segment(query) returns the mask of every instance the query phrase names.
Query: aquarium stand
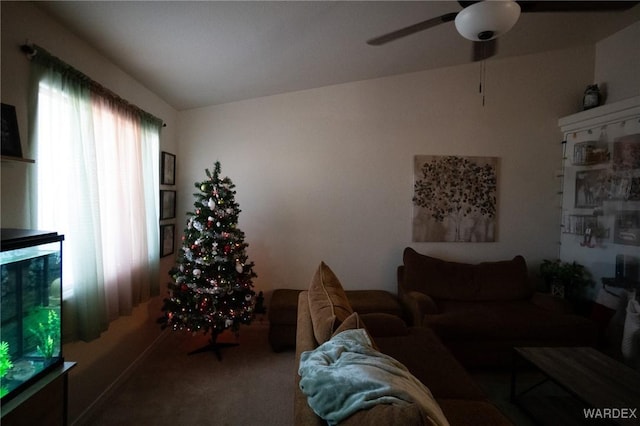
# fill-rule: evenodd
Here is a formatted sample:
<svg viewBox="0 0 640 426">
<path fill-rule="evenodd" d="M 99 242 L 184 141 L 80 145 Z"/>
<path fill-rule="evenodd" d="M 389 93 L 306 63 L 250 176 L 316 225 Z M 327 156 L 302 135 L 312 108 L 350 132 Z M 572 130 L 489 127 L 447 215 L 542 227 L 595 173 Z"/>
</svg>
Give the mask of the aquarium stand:
<svg viewBox="0 0 640 426">
<path fill-rule="evenodd" d="M 10 425 L 66 425 L 68 421 L 67 405 L 68 397 L 68 373 L 77 364 L 74 362 L 64 362 L 41 378 L 22 390 L 19 394 L 1 406 L 1 419 L 0 423 Z"/>
</svg>

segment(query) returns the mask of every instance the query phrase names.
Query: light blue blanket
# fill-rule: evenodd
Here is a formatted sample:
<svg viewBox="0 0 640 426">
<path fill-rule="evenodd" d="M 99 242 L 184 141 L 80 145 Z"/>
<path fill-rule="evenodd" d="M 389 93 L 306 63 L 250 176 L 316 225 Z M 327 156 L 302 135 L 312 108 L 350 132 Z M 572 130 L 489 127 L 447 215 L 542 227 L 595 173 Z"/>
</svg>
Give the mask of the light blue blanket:
<svg viewBox="0 0 640 426">
<path fill-rule="evenodd" d="M 428 388 L 410 373 L 405 366 L 393 358 L 374 349 L 365 329 L 352 329 L 340 333 L 314 350 L 302 353 L 298 372 L 301 377 L 300 388 L 307 397 L 309 405 L 317 415 L 324 419 L 331 425 L 335 425 L 358 411 L 370 408 L 378 404 L 393 404 L 404 405 L 412 403 L 419 404 L 436 425 L 448 425 L 447 421 Z"/>
</svg>

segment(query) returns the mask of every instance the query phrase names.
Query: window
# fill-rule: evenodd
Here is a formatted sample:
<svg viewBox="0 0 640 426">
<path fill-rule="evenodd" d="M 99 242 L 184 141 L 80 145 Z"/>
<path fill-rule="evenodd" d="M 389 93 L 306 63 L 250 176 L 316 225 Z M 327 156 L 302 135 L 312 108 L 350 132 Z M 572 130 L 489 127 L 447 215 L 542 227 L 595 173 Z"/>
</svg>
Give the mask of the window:
<svg viewBox="0 0 640 426">
<path fill-rule="evenodd" d="M 98 91 L 68 69 L 34 61 L 32 70 L 36 78 L 36 107 L 34 111 L 32 141 L 36 153 L 34 211 L 38 229 L 53 230 L 65 235 L 63 250 L 63 285 L 64 315 L 71 315 L 72 330 L 65 330 L 66 337 L 90 340 L 99 336 L 111 320 L 130 313 L 135 305 L 158 293 L 157 270 L 159 253 L 158 218 L 159 121 L 150 119 L 127 103 Z"/>
</svg>

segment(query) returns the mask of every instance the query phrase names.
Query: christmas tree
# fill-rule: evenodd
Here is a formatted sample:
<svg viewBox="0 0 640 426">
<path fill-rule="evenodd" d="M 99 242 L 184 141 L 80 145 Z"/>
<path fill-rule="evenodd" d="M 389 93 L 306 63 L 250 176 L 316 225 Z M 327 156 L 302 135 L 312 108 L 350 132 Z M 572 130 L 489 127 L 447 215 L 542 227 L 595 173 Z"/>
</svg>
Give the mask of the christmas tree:
<svg viewBox="0 0 640 426">
<path fill-rule="evenodd" d="M 163 310 L 164 314 L 159 320 L 163 328 L 170 327 L 174 330 L 211 333 L 210 344 L 201 350 L 213 350 L 220 359 L 219 347 L 225 346 L 217 342 L 217 336 L 228 328 L 238 334 L 241 324 L 248 324 L 252 321 L 254 306 L 254 294 L 252 281 L 257 275 L 253 272 L 254 262 L 249 262 L 246 252 L 248 245 L 244 241 L 245 235 L 237 226 L 238 216 L 241 210 L 235 200 L 235 186 L 228 177 L 220 178 L 220 163 L 216 162 L 213 174 L 206 169 L 207 180 L 194 183 L 199 192 L 195 194 L 194 211 L 189 213 L 183 237 L 182 247 L 175 266 L 169 273 L 173 280 L 169 285 L 169 297 L 164 300 Z"/>
</svg>

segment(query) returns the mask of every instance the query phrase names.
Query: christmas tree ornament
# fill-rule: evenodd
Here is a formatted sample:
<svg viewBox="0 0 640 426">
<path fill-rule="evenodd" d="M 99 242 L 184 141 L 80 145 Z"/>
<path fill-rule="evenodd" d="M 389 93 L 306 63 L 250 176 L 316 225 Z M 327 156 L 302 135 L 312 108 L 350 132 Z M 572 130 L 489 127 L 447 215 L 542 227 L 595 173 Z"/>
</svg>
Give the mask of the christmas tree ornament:
<svg viewBox="0 0 640 426">
<path fill-rule="evenodd" d="M 257 277 L 253 269 L 254 263 L 248 260 L 246 252 L 248 245 L 245 241 L 245 235 L 237 226 L 240 209 L 235 200 L 234 185 L 228 177 L 220 178 L 220 163 L 216 161 L 213 173 L 205 170 L 209 181 L 194 184 L 201 192 L 195 194 L 194 210 L 188 216 L 182 239 L 183 248 L 179 252 L 175 267 L 170 270 L 172 281 L 168 284 L 169 296 L 164 299 L 162 310 L 165 314 L 157 320 L 163 328 L 169 327 L 175 331 L 199 332 L 210 333 L 211 337 L 208 346 L 193 352 L 213 351 L 221 359 L 219 348 L 226 345 L 217 341 L 219 334 L 228 329 L 238 334 L 241 324 L 250 324 L 254 314 L 254 302 L 253 279 Z"/>
</svg>

